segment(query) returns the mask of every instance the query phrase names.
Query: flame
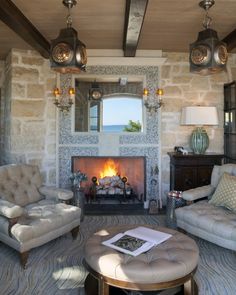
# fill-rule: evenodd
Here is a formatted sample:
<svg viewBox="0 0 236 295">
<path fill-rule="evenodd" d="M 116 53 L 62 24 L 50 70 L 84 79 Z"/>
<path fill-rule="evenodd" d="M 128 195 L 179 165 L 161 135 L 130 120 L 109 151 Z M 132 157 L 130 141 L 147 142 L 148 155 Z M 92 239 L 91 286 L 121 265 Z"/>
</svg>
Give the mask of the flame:
<svg viewBox="0 0 236 295">
<path fill-rule="evenodd" d="M 118 167 L 119 165 L 115 163 L 116 162 L 111 159 L 108 159 L 105 163 L 103 169 L 103 171 L 100 171 L 100 178 L 102 178 L 106 176 L 114 176 L 118 175 Z"/>
</svg>

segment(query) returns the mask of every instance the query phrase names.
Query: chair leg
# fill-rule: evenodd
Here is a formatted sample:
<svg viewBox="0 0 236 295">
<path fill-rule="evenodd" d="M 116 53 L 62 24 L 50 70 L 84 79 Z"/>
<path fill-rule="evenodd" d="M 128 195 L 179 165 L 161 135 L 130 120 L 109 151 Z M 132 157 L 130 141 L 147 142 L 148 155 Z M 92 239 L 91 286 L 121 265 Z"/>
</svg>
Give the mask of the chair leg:
<svg viewBox="0 0 236 295">
<path fill-rule="evenodd" d="M 20 260 L 21 266 L 25 269 L 26 269 L 26 265 L 29 254 L 29 251 L 25 251 L 27 252 L 20 253 Z"/>
<path fill-rule="evenodd" d="M 74 240 L 77 238 L 79 230 L 79 226 L 76 227 L 71 230 L 71 233 Z"/>
</svg>

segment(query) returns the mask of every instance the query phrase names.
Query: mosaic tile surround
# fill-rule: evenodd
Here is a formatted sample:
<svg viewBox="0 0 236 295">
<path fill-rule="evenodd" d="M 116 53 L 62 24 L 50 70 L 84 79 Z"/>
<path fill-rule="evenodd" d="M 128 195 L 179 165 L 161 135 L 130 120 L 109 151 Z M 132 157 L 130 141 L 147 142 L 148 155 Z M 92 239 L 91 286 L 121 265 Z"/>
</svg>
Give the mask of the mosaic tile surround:
<svg viewBox="0 0 236 295">
<path fill-rule="evenodd" d="M 109 140 L 119 143 L 115 156 L 142 156 L 146 157 L 146 199 L 158 199 L 159 191 L 159 178 L 158 174 L 159 152 L 159 135 L 158 116 L 159 112 L 148 113 L 145 108 L 146 127 L 146 131 L 140 134 L 114 134 L 109 136 Z M 90 133 L 78 133 L 72 132 L 72 125 L 73 114 L 72 116 L 72 109 L 69 114 L 60 113 L 59 118 L 58 157 L 59 161 L 58 165 L 59 169 L 59 185 L 63 187 L 69 187 L 70 184 L 69 177 L 71 169 L 71 156 L 101 156 L 101 150 L 103 143 L 99 138 L 103 136 L 98 133 L 94 134 Z M 141 75 L 146 77 L 146 87 L 148 87 L 150 92 L 150 99 L 154 99 L 154 95 L 158 84 L 158 67 L 150 66 L 91 66 L 87 68 L 86 74 L 94 75 L 94 77 L 103 75 L 110 76 L 114 75 L 127 76 L 132 75 L 134 76 Z M 67 74 L 65 75 L 61 75 L 61 83 L 62 95 L 66 96 L 66 91 L 72 84 L 73 75 Z M 105 155 L 110 157 L 110 154 Z"/>
</svg>

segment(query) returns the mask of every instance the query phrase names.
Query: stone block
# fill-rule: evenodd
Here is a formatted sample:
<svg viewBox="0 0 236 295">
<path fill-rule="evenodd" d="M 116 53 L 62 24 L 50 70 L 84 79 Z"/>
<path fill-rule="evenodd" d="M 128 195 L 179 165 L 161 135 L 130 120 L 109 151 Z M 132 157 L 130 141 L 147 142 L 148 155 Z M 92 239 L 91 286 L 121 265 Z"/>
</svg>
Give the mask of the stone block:
<svg viewBox="0 0 236 295">
<path fill-rule="evenodd" d="M 236 80 L 236 67 L 232 67 L 231 70 L 232 76 L 232 80 Z"/>
<path fill-rule="evenodd" d="M 10 51 L 7 56 L 6 58 L 6 62 L 7 66 L 9 66 L 13 64 L 18 64 L 19 62 L 19 55 L 15 54 L 12 49 L 11 51 L 10 49 Z"/>
<path fill-rule="evenodd" d="M 56 118 L 56 114 L 57 108 L 53 103 L 53 100 L 51 99 L 49 100 L 47 100 L 46 115 L 47 118 L 50 119 L 54 119 Z"/>
<path fill-rule="evenodd" d="M 223 93 L 223 85 L 221 84 L 211 83 L 211 90 L 217 92 Z"/>
<path fill-rule="evenodd" d="M 189 57 L 187 53 L 172 52 L 168 52 L 167 55 L 168 60 L 167 61 L 168 63 L 172 62 L 170 63 L 179 62 L 187 62 L 189 61 Z"/>
<path fill-rule="evenodd" d="M 15 79 L 30 83 L 37 83 L 39 78 L 39 71 L 36 69 L 28 68 L 17 66 L 12 68 L 12 77 L 13 81 Z"/>
<path fill-rule="evenodd" d="M 170 78 L 170 74 L 171 66 L 167 65 L 163 65 L 161 68 L 161 79 L 165 79 Z"/>
<path fill-rule="evenodd" d="M 193 91 L 185 91 L 184 94 L 184 104 L 185 102 L 187 106 L 189 103 L 189 101 L 195 102 L 199 100 L 200 98 L 200 93 L 197 91 L 191 92 Z"/>
<path fill-rule="evenodd" d="M 19 56 L 13 54 L 11 58 L 11 63 L 14 64 L 18 64 L 19 62 Z"/>
<path fill-rule="evenodd" d="M 40 136 L 32 136 L 26 135 L 28 136 L 15 135 L 15 136 L 11 138 L 11 151 L 21 153 L 33 152 L 38 151 L 43 151 L 44 149 L 44 137 Z"/>
<path fill-rule="evenodd" d="M 45 106 L 45 102 L 43 101 L 35 101 L 17 100 L 13 100 L 12 103 L 12 110 L 11 115 L 14 117 L 30 117 L 39 118 L 43 117 L 44 113 Z"/>
<path fill-rule="evenodd" d="M 208 103 L 209 105 L 213 105 L 213 104 L 217 106 L 217 104 L 222 103 L 224 99 L 223 89 L 223 87 L 221 92 L 210 91 L 203 94 L 202 99 L 203 101 Z"/>
<path fill-rule="evenodd" d="M 181 66 L 179 65 L 174 65 L 172 68 L 172 75 L 175 74 L 179 74 L 180 72 L 180 70 Z"/>
<path fill-rule="evenodd" d="M 182 68 L 180 69 L 182 74 L 190 74 L 190 66 L 188 65 L 184 65 L 180 67 Z"/>
<path fill-rule="evenodd" d="M 53 92 L 51 91 L 55 88 L 56 84 L 56 78 L 48 78 L 46 81 L 46 91 Z"/>
<path fill-rule="evenodd" d="M 40 57 L 24 56 L 22 56 L 22 63 L 28 65 L 34 65 L 39 66 L 43 65 L 44 61 L 44 59 Z"/>
<path fill-rule="evenodd" d="M 165 97 L 180 97 L 182 94 L 181 88 L 177 86 L 166 86 L 164 89 Z"/>
<path fill-rule="evenodd" d="M 55 155 L 56 151 L 56 144 L 48 144 L 47 147 L 47 151 L 49 155 Z"/>
<path fill-rule="evenodd" d="M 192 91 L 192 89 L 190 85 L 183 84 L 185 85 L 181 85 L 181 88 L 183 92 L 188 92 Z"/>
<path fill-rule="evenodd" d="M 26 96 L 26 88 L 24 84 L 16 83 L 12 83 L 12 98 L 25 98 Z"/>
<path fill-rule="evenodd" d="M 37 137 L 41 136 L 44 137 L 46 133 L 46 126 L 44 122 L 45 121 L 27 121 L 29 122 L 25 122 L 22 126 L 22 135 L 34 138 L 32 137 Z"/>
<path fill-rule="evenodd" d="M 55 138 L 56 128 L 56 122 L 54 119 L 53 121 L 49 121 L 47 125 L 47 130 L 48 136 L 52 136 L 52 138 Z"/>
<path fill-rule="evenodd" d="M 225 71 L 218 73 L 217 73 L 213 75 L 210 76 L 210 82 L 213 83 L 219 83 L 223 85 L 224 83 L 228 82 L 228 76 L 227 72 L 223 72 Z"/>
<path fill-rule="evenodd" d="M 165 132 L 167 133 L 163 133 L 162 136 L 162 145 L 166 147 L 171 147 L 171 148 L 175 146 L 176 138 L 176 134 L 172 132 Z"/>
<path fill-rule="evenodd" d="M 192 90 L 201 91 L 209 91 L 210 89 L 210 87 L 209 78 L 205 76 L 201 77 L 203 76 L 197 76 L 193 74 L 193 78 L 191 82 L 191 86 Z"/>
<path fill-rule="evenodd" d="M 21 121 L 16 119 L 12 119 L 11 130 L 11 136 L 13 136 L 21 134 Z"/>
<path fill-rule="evenodd" d="M 27 98 L 39 98 L 44 99 L 45 95 L 45 90 L 44 85 L 40 84 L 28 84 L 27 87 Z"/>
<path fill-rule="evenodd" d="M 189 84 L 191 82 L 192 78 L 192 76 L 191 75 L 187 76 L 189 75 L 179 75 L 181 76 L 176 76 L 172 77 L 172 83 L 175 84 Z"/>
<path fill-rule="evenodd" d="M 183 102 L 184 101 L 180 98 L 172 98 L 168 97 L 168 98 L 163 99 L 164 104 L 162 108 L 162 111 L 165 112 L 180 112 L 182 108 Z"/>
</svg>

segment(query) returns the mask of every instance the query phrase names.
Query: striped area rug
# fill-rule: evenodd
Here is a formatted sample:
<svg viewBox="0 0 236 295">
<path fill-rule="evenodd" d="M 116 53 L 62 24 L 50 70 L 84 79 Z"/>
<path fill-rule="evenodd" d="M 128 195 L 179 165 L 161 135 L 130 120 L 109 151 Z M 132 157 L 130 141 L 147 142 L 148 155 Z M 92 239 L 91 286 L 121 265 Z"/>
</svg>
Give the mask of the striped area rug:
<svg viewBox="0 0 236 295">
<path fill-rule="evenodd" d="M 0 242 L 0 295 L 79 295 L 85 295 L 83 286 L 87 273 L 82 264 L 84 243 L 93 232 L 105 227 L 126 224 L 150 224 L 165 225 L 165 217 L 156 215 L 124 216 L 119 215 L 115 216 L 86 216 L 81 225 L 80 233 L 74 242 L 69 233 L 41 247 L 31 250 L 26 270 L 22 269 L 19 263 L 19 258 L 17 252 Z M 200 259 L 198 269 L 195 276 L 195 279 L 198 285 L 200 295 L 236 295 L 236 256 L 235 252 L 219 247 L 203 240 L 195 238 L 200 250 Z M 133 292 L 132 295 L 139 294 L 138 292 Z"/>
</svg>

